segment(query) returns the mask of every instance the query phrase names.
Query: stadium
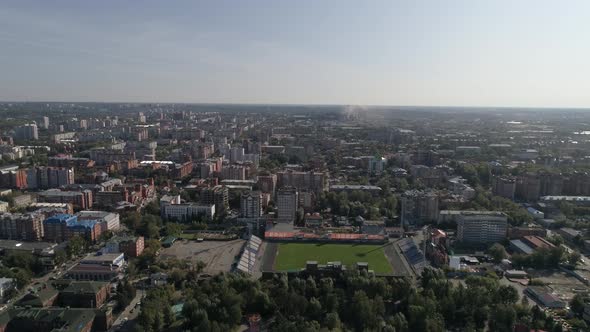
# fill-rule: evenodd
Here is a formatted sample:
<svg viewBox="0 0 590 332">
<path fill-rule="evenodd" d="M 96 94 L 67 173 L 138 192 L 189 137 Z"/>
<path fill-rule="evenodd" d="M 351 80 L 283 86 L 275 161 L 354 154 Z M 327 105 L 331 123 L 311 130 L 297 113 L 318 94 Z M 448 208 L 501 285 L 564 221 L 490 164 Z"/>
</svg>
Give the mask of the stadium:
<svg viewBox="0 0 590 332">
<path fill-rule="evenodd" d="M 286 272 L 295 273 L 308 269 L 327 269 L 337 267 L 342 270 L 351 269 L 362 267 L 378 276 L 408 276 L 412 275 L 412 270 L 404 260 L 395 243 L 390 241 L 383 235 L 377 235 L 350 233 L 334 233 L 320 234 L 297 231 L 287 232 L 268 231 L 263 235 L 267 244 L 262 264 L 262 273 Z"/>
</svg>

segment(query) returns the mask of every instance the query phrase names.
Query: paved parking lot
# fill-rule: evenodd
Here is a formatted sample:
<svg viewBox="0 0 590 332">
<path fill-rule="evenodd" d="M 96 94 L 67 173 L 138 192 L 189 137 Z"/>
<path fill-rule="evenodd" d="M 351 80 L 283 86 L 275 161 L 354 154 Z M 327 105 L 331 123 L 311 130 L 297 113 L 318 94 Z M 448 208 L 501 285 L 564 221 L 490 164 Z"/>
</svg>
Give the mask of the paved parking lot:
<svg viewBox="0 0 590 332">
<path fill-rule="evenodd" d="M 178 240 L 169 248 L 164 248 L 161 253 L 160 258 L 165 259 L 170 257 L 174 257 L 178 259 L 189 259 L 194 262 L 202 261 L 208 265 L 205 268 L 204 272 L 211 274 L 222 272 L 227 272 L 231 270 L 231 266 L 235 261 L 236 257 L 245 244 L 244 240 L 239 239 L 230 241 L 209 241 L 199 242 L 187 240 Z"/>
</svg>

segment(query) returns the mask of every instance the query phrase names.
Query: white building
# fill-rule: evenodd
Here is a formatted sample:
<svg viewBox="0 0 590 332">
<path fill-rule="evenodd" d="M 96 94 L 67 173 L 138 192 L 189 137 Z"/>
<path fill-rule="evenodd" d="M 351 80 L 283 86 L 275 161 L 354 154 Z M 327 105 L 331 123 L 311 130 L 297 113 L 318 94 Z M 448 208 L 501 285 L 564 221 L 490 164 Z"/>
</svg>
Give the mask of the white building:
<svg viewBox="0 0 590 332">
<path fill-rule="evenodd" d="M 9 204 L 8 202 L 0 201 L 0 212 L 7 212 L 9 208 Z"/>
<path fill-rule="evenodd" d="M 459 241 L 469 243 L 478 243 L 483 244 L 500 242 L 506 239 L 508 226 L 507 221 L 507 215 L 502 212 L 497 212 L 494 214 L 463 214 L 459 216 L 457 223 L 458 228 L 457 233 L 457 237 Z"/>
<path fill-rule="evenodd" d="M 184 221 L 189 220 L 193 217 L 202 216 L 212 219 L 215 214 L 215 205 L 200 205 L 189 203 L 183 204 L 175 204 L 165 205 L 161 211 L 164 218 L 171 219 L 175 219 L 180 221 Z"/>
<path fill-rule="evenodd" d="M 7 278 L 4 277 L 0 278 L 0 299 L 4 299 L 7 294 L 10 290 L 16 289 L 16 280 L 12 278 Z"/>
</svg>

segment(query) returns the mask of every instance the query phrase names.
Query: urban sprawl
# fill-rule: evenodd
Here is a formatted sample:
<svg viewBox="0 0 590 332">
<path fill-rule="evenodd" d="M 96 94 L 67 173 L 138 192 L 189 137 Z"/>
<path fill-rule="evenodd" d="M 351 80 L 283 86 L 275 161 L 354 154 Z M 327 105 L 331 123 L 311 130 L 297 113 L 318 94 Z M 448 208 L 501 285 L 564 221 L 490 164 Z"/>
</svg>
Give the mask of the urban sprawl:
<svg viewBox="0 0 590 332">
<path fill-rule="evenodd" d="M 585 331 L 590 317 L 590 216 L 590 114 L 573 110 L 234 105 L 65 103 L 0 103 L 0 143 L 0 331 L 426 331 Z"/>
</svg>

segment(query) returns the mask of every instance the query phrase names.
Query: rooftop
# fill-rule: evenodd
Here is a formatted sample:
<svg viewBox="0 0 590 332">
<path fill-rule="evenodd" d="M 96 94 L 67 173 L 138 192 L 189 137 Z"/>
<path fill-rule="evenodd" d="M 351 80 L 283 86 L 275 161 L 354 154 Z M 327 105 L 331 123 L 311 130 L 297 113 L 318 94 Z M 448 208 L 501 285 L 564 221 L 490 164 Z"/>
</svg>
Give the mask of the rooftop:
<svg viewBox="0 0 590 332">
<path fill-rule="evenodd" d="M 68 293 L 92 293 L 96 294 L 109 283 L 104 282 L 92 281 L 74 281 L 68 286 L 61 292 Z"/>
<path fill-rule="evenodd" d="M 382 190 L 380 187 L 371 185 L 356 185 L 348 184 L 344 184 L 342 185 L 331 185 L 330 188 L 333 189 L 341 189 L 348 190 L 346 189 L 355 190 Z"/>
<path fill-rule="evenodd" d="M 522 241 L 518 239 L 516 239 L 510 241 L 511 245 L 515 246 L 516 247 L 525 254 L 531 254 L 535 251 L 534 250 Z"/>
<path fill-rule="evenodd" d="M 0 240 L 0 249 L 9 250 L 26 250 L 35 251 L 48 250 L 58 246 L 54 243 L 46 242 L 27 242 L 12 240 Z"/>
</svg>

